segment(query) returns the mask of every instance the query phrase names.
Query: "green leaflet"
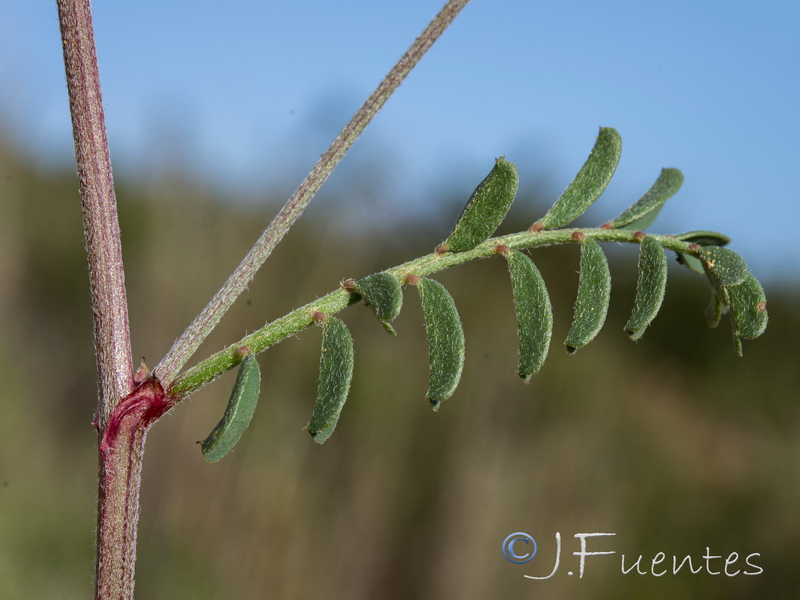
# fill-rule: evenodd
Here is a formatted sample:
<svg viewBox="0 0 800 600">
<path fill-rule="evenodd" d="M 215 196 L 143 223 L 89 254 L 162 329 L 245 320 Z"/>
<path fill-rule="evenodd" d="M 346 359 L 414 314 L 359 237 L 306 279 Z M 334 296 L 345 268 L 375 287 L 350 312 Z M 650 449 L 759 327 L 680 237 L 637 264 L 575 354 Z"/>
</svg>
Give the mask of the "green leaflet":
<svg viewBox="0 0 800 600">
<path fill-rule="evenodd" d="M 761 335 L 767 327 L 768 319 L 766 308 L 766 299 L 763 288 L 757 280 L 749 271 L 743 258 L 735 252 L 719 246 L 704 246 L 699 251 L 699 260 L 714 290 L 714 294 L 706 311 L 706 319 L 711 327 L 715 327 L 727 307 L 731 316 L 736 354 L 742 357 L 742 340 L 755 338 Z"/>
<path fill-rule="evenodd" d="M 706 275 L 702 261 L 695 256 L 686 253 L 676 252 L 678 262 L 696 273 L 702 275 Z"/>
<path fill-rule="evenodd" d="M 365 277 L 355 282 L 355 290 L 372 310 L 376 317 L 390 334 L 397 335 L 389 323 L 400 314 L 403 299 L 401 285 L 393 276 L 386 272 L 380 272 Z"/>
<path fill-rule="evenodd" d="M 354 352 L 352 336 L 344 322 L 335 317 L 329 316 L 324 320 L 320 364 L 320 371 L 317 397 L 311 418 L 306 428 L 315 441 L 322 444 L 332 435 L 347 397 L 352 378 L 354 362 Z"/>
<path fill-rule="evenodd" d="M 655 219 L 666 201 L 679 190 L 683 182 L 683 175 L 678 169 L 670 168 L 664 168 L 655 182 L 651 187 L 639 200 L 627 209 L 615 219 L 608 224 L 617 229 L 626 229 L 642 231 L 649 227 Z"/>
<path fill-rule="evenodd" d="M 572 326 L 564 342 L 570 354 L 574 353 L 577 349 L 589 343 L 601 329 L 607 314 L 610 298 L 611 281 L 609 267 L 605 256 L 597 241 L 587 237 L 582 240 L 578 289 Z"/>
<path fill-rule="evenodd" d="M 710 246 L 701 248 L 699 257 L 709 279 L 716 289 L 738 285 L 742 283 L 749 274 L 747 266 L 743 258 L 735 252 L 726 248 L 715 246 Z"/>
<path fill-rule="evenodd" d="M 547 356 L 553 328 L 553 317 L 550 299 L 543 278 L 533 262 L 528 256 L 517 250 L 511 250 L 505 254 L 508 264 L 516 313 L 519 344 L 519 361 L 518 374 L 527 383 L 535 373 L 539 371 Z"/>
<path fill-rule="evenodd" d="M 585 212 L 599 197 L 606 188 L 614 173 L 620 157 L 622 143 L 618 132 L 612 128 L 601 128 L 594 146 L 587 160 L 571 183 L 543 218 L 534 225 L 533 229 L 549 229 L 562 227 L 572 222 Z"/>
<path fill-rule="evenodd" d="M 765 331 L 768 321 L 768 316 L 766 308 L 766 298 L 763 288 L 753 275 L 749 274 L 739 285 L 726 288 L 730 303 L 730 309 L 737 352 L 741 357 L 741 339 L 753 339 L 759 336 Z"/>
<path fill-rule="evenodd" d="M 730 238 L 723 234 L 717 232 L 701 230 L 699 231 L 693 231 L 671 236 L 678 240 L 697 244 L 703 246 L 725 246 L 730 242 Z"/>
<path fill-rule="evenodd" d="M 464 363 L 465 349 L 464 333 L 454 301 L 445 288 L 438 282 L 432 279 L 420 278 L 416 284 L 420 295 L 428 343 L 430 370 L 430 379 L 427 397 L 434 410 L 438 410 L 442 402 L 452 395 L 460 379 Z"/>
<path fill-rule="evenodd" d="M 638 264 L 639 271 L 634 306 L 632 313 L 625 327 L 630 339 L 635 340 L 639 339 L 657 314 L 664 299 L 667 277 L 667 263 L 664 251 L 660 244 L 652 237 L 646 236 L 640 241 L 640 254 Z"/>
<path fill-rule="evenodd" d="M 201 442 L 201 449 L 206 460 L 210 462 L 216 462 L 228 454 L 239 440 L 252 420 L 258 400 L 260 389 L 260 370 L 258 362 L 254 354 L 248 353 L 243 358 L 241 364 L 227 408 L 222 418 L 206 439 Z"/>
<path fill-rule="evenodd" d="M 502 222 L 508 212 L 517 192 L 519 179 L 516 165 L 500 157 L 484 180 L 476 187 L 462 211 L 451 233 L 442 245 L 444 249 L 455 252 L 470 250 L 490 237 Z"/>
<path fill-rule="evenodd" d="M 743 258 L 735 252 L 717 245 L 707 245 L 699 249 L 699 256 L 678 252 L 678 261 L 697 273 L 706 275 L 716 290 L 733 285 L 737 285 L 742 282 L 749 272 L 746 264 Z M 691 232 L 697 234 L 696 238 L 708 241 L 708 235 L 714 232 Z M 683 241 L 690 241 L 686 237 Z"/>
<path fill-rule="evenodd" d="M 717 232 L 700 230 L 701 231 L 692 231 L 672 236 L 677 240 L 696 244 L 706 247 L 719 247 L 727 245 L 730 241 L 729 237 Z M 678 258 L 678 262 L 684 265 L 691 270 L 702 275 L 707 275 L 704 262 L 695 256 L 686 253 L 676 252 Z"/>
<path fill-rule="evenodd" d="M 706 322 L 710 328 L 715 328 L 718 326 L 722 316 L 727 311 L 727 305 L 721 301 L 716 292 L 712 291 L 710 299 L 705 311 Z M 726 293 L 725 298 L 729 302 L 727 294 Z"/>
</svg>

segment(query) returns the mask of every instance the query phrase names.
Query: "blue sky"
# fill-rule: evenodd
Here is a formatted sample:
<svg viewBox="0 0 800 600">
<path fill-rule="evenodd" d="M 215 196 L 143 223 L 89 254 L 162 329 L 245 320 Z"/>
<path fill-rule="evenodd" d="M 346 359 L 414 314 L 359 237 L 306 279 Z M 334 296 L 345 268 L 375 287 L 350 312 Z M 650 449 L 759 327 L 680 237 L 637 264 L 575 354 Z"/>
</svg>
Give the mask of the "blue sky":
<svg viewBox="0 0 800 600">
<path fill-rule="evenodd" d="M 619 129 L 625 146 L 616 176 L 590 216 L 599 224 L 637 199 L 665 166 L 681 168 L 686 178 L 683 189 L 671 200 L 652 229 L 662 232 L 711 228 L 730 235 L 758 278 L 800 277 L 800 243 L 792 231 L 781 235 L 782 224 L 798 222 L 800 153 L 800 3 L 788 0 L 760 3 L 726 0 L 652 2 L 569 0 L 548 3 L 523 0 L 473 0 L 390 101 L 327 187 L 345 190 L 376 168 L 392 192 L 385 205 L 376 206 L 375 220 L 426 213 L 436 195 L 456 185 L 467 195 L 500 154 L 519 164 L 522 187 L 542 182 L 556 197 L 581 166 L 601 125 Z M 180 2 L 143 0 L 95 3 L 96 30 L 115 173 L 124 176 L 144 176 L 171 166 L 188 170 L 199 179 L 251 199 L 268 186 L 291 191 L 349 117 L 440 7 L 444 0 L 410 0 L 389 3 L 372 0 Z M 68 165 L 73 158 L 54 2 L 8 2 L 0 30 L 0 124 L 44 160 Z"/>
</svg>

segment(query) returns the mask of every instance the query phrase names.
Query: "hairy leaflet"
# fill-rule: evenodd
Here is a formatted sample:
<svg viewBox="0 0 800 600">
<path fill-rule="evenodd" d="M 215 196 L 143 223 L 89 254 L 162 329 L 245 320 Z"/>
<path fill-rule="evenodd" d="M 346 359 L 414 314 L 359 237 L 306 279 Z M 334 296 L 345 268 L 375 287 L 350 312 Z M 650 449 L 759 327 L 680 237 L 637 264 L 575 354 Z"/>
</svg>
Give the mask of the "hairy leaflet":
<svg viewBox="0 0 800 600">
<path fill-rule="evenodd" d="M 398 316 L 402 307 L 403 298 L 401 285 L 393 276 L 386 272 L 380 272 L 365 277 L 355 282 L 355 290 L 362 298 L 365 303 L 372 310 L 376 317 L 390 334 L 397 335 L 389 323 Z"/>
<path fill-rule="evenodd" d="M 516 314 L 519 343 L 519 361 L 518 374 L 527 383 L 535 373 L 539 371 L 547 356 L 553 328 L 553 316 L 549 295 L 539 270 L 528 256 L 517 250 L 511 250 L 504 253 L 507 260 L 511 281 Z"/>
<path fill-rule="evenodd" d="M 320 363 L 320 372 L 317 397 L 311 419 L 306 427 L 314 440 L 322 445 L 333 433 L 346 400 L 352 379 L 354 360 L 353 339 L 347 327 L 339 318 L 328 316 L 324 322 Z"/>
<path fill-rule="evenodd" d="M 568 353 L 573 353 L 579 348 L 589 343 L 601 329 L 606 317 L 609 305 L 611 284 L 609 267 L 605 255 L 597 242 L 591 238 L 585 237 L 581 243 L 581 251 L 578 289 L 572 326 L 565 341 Z"/>
<path fill-rule="evenodd" d="M 443 285 L 432 279 L 421 278 L 415 283 L 420 295 L 428 343 L 430 368 L 430 380 L 427 396 L 434 410 L 438 410 L 442 402 L 452 395 L 460 379 L 464 364 L 465 348 L 464 335 L 460 319 L 454 301 Z"/>
<path fill-rule="evenodd" d="M 545 216 L 534 225 L 534 229 L 549 229 L 562 227 L 572 222 L 585 212 L 599 197 L 608 185 L 616 169 L 621 153 L 622 142 L 618 132 L 611 128 L 601 128 L 594 146 L 585 163 L 573 180 Z"/>
<path fill-rule="evenodd" d="M 657 314 L 663 301 L 666 288 L 667 274 L 667 263 L 665 254 L 660 244 L 653 237 L 645 236 L 640 243 L 640 255 L 638 265 L 639 270 L 633 311 L 624 329 L 632 340 L 638 340 Z"/>
<path fill-rule="evenodd" d="M 260 369 L 256 356 L 248 351 L 243 358 L 227 408 L 222 418 L 206 439 L 201 442 L 201 449 L 206 460 L 210 462 L 216 462 L 229 453 L 241 437 L 253 418 L 260 392 Z"/>
<path fill-rule="evenodd" d="M 644 230 L 651 225 L 661 210 L 666 201 L 679 190 L 683 182 L 683 175 L 679 170 L 672 168 L 664 168 L 655 182 L 651 187 L 639 200 L 608 224 L 613 228 L 617 229 Z"/>
<path fill-rule="evenodd" d="M 470 250 L 490 237 L 502 222 L 508 212 L 517 192 L 519 179 L 517 169 L 514 163 L 507 161 L 501 156 L 485 179 L 476 187 L 462 211 L 450 235 L 442 245 L 444 249 L 455 252 Z"/>
</svg>

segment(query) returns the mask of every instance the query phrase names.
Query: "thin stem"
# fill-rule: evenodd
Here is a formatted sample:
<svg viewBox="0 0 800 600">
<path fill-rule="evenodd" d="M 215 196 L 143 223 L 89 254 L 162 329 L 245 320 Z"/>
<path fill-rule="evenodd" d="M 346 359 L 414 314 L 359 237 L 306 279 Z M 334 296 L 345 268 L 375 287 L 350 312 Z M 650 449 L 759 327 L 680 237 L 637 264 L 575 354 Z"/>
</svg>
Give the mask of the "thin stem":
<svg viewBox="0 0 800 600">
<path fill-rule="evenodd" d="M 94 339 L 99 380 L 100 403 L 96 417 L 97 429 L 102 429 L 117 403 L 132 391 L 133 381 L 131 351 L 123 265 L 115 196 L 95 49 L 90 0 L 57 0 L 65 66 L 82 203 L 85 240 L 88 257 L 91 295 L 94 318 Z"/>
<path fill-rule="evenodd" d="M 236 299 L 246 288 L 260 267 L 300 215 L 361 133 L 416 64 L 470 0 L 450 0 L 400 59 L 330 146 L 219 291 L 173 345 L 171 349 L 153 371 L 163 382 L 170 382 L 202 343 Z"/>
<path fill-rule="evenodd" d="M 239 347 L 246 346 L 255 353 L 259 353 L 315 323 L 312 316 L 316 311 L 334 315 L 360 299 L 356 294 L 340 288 L 270 323 L 203 361 L 185 372 L 174 381 L 167 392 L 171 404 L 179 401 L 240 363 Z M 468 251 L 455 253 L 439 253 L 435 252 L 385 270 L 403 284 L 407 275 L 426 276 L 477 259 L 490 257 L 496 254 L 498 245 L 516 249 L 529 249 L 546 246 L 569 244 L 577 241 L 573 234 L 578 232 L 602 242 L 616 242 L 639 243 L 639 233 L 629 230 L 613 230 L 601 228 L 586 228 L 582 229 L 564 229 L 517 233 L 490 239 Z M 670 236 L 647 234 L 655 239 L 666 249 L 689 254 L 697 254 L 690 242 L 683 242 Z"/>
<path fill-rule="evenodd" d="M 90 0 L 57 0 L 82 204 L 94 323 L 94 336 L 99 384 L 99 403 L 95 418 L 95 424 L 101 439 L 116 407 L 134 389 L 126 295 L 119 228 L 93 31 Z M 97 544 L 95 590 L 97 598 L 132 598 L 141 461 L 146 426 L 129 417 L 114 449 L 101 454 L 99 470 Z"/>
</svg>

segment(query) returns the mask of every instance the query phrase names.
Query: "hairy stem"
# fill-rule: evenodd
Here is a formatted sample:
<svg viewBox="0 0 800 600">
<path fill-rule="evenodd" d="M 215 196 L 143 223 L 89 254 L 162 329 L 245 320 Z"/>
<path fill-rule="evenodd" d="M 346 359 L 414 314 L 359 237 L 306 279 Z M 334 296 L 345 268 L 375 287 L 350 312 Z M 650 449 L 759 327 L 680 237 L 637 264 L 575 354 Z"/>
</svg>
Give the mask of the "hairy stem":
<svg viewBox="0 0 800 600">
<path fill-rule="evenodd" d="M 97 571 L 95 581 L 95 595 L 96 599 L 133 599 L 133 592 L 140 486 L 134 483 L 140 480 L 146 430 L 136 427 L 126 427 L 119 439 L 119 445 L 115 452 L 101 457 L 99 470 L 105 494 L 98 508 Z"/>
<path fill-rule="evenodd" d="M 333 142 L 222 287 L 176 342 L 154 371 L 161 380 L 167 382 L 171 381 L 217 324 L 239 295 L 245 290 L 257 271 L 291 227 L 368 124 L 421 58 L 455 18 L 469 0 L 449 0 L 445 6 L 396 64 Z"/>
<path fill-rule="evenodd" d="M 105 124 L 89 0 L 57 0 L 82 205 L 85 240 L 88 258 L 91 297 L 94 319 L 94 337 L 99 383 L 99 402 L 94 421 L 101 439 L 116 408 L 134 387 L 125 284 L 117 210 Z M 95 583 L 97 598 L 132 598 L 141 460 L 145 429 L 135 417 L 129 417 L 114 451 L 101 456 L 99 468 L 97 546 Z"/>
<path fill-rule="evenodd" d="M 118 404 L 101 436 L 100 443 L 100 461 L 101 499 L 98 515 L 98 547 L 96 587 L 96 599 L 133 599 L 133 590 L 142 461 L 146 436 L 149 427 L 170 408 L 163 389 L 155 378 L 147 378 L 124 401 Z"/>
<path fill-rule="evenodd" d="M 94 318 L 94 338 L 99 379 L 100 403 L 97 418 L 99 428 L 103 427 L 117 403 L 130 392 L 133 386 L 132 365 L 125 284 L 118 220 L 95 49 L 90 0 L 57 0 L 63 45 L 65 67 L 82 203 L 85 240 L 88 257 L 91 295 Z"/>
<path fill-rule="evenodd" d="M 259 353 L 315 323 L 313 315 L 316 311 L 333 315 L 359 300 L 358 295 L 340 288 L 268 324 L 201 362 L 178 377 L 169 387 L 167 393 L 171 403 L 181 400 L 230 369 L 238 365 L 240 361 L 238 350 L 241 346 L 247 346 L 255 353 Z M 385 270 L 403 284 L 408 274 L 424 276 L 477 259 L 490 257 L 496 254 L 498 245 L 516 249 L 528 249 L 576 242 L 575 231 L 602 242 L 625 242 L 638 244 L 641 234 L 630 230 L 613 230 L 601 228 L 579 228 L 517 233 L 490 239 L 468 251 L 455 253 L 432 253 Z M 670 236 L 648 234 L 666 249 L 688 254 L 697 254 L 691 243 L 678 240 Z"/>
</svg>

